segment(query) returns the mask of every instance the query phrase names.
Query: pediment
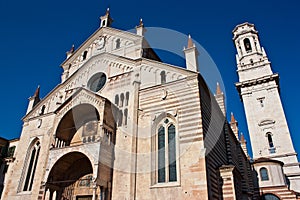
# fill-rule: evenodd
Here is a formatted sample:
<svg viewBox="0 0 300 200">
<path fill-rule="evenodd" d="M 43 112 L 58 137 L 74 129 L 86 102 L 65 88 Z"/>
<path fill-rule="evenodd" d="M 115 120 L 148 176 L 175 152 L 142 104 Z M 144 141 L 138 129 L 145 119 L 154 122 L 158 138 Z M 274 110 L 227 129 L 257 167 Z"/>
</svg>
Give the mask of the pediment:
<svg viewBox="0 0 300 200">
<path fill-rule="evenodd" d="M 123 53 L 125 48 L 130 48 L 136 46 L 135 48 L 142 48 L 142 42 L 143 40 L 141 36 L 128 32 L 119 30 L 109 27 L 102 27 L 93 34 L 80 46 L 64 61 L 61 65 L 64 70 L 68 70 L 74 66 L 78 69 L 79 65 L 80 66 L 91 57 L 98 54 L 106 52 L 114 54 L 119 55 Z M 129 55 L 129 58 L 134 58 L 134 55 Z M 115 44 L 119 41 L 119 45 Z M 120 53 L 119 50 L 123 50 Z M 136 55 L 139 56 L 141 55 Z"/>
<path fill-rule="evenodd" d="M 79 88 L 74 94 L 67 99 L 66 100 L 66 101 L 57 108 L 54 112 L 58 117 L 60 116 L 64 116 L 64 114 L 74 107 L 81 104 L 88 104 L 92 105 L 96 108 L 98 108 L 104 105 L 104 104 L 107 99 L 99 95 L 88 90 L 83 88 Z"/>
</svg>

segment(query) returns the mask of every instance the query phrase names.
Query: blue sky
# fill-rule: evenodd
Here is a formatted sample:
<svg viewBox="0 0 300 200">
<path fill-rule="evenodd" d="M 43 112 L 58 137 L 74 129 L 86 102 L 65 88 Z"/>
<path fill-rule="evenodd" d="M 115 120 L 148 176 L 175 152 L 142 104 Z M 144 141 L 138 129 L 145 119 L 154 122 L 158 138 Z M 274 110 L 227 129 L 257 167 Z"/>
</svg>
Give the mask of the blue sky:
<svg viewBox="0 0 300 200">
<path fill-rule="evenodd" d="M 0 81 L 2 97 L 0 108 L 2 112 L 0 119 L 0 136 L 8 139 L 19 137 L 22 126 L 21 118 L 25 115 L 29 96 L 34 93 L 37 85 L 41 85 L 41 96 L 43 97 L 56 85 L 60 82 L 61 69 L 60 65 L 65 58 L 65 53 L 74 42 L 76 48 L 99 27 L 99 17 L 105 13 L 106 8 L 110 7 L 111 13 L 114 19 L 113 27 L 126 30 L 134 28 L 142 16 L 145 26 L 162 27 L 172 29 L 185 34 L 191 34 L 193 38 L 205 48 L 218 67 L 224 81 L 227 97 L 227 105 L 228 115 L 233 111 L 239 123 L 239 129 L 248 137 L 247 128 L 242 105 L 234 85 L 237 80 L 235 56 L 236 51 L 232 41 L 232 30 L 237 24 L 247 21 L 255 24 L 260 36 L 261 44 L 266 50 L 273 67 L 273 71 L 280 74 L 281 95 L 296 151 L 300 153 L 300 142 L 298 134 L 300 129 L 298 126 L 300 109 L 298 105 L 299 93 L 297 83 L 300 71 L 299 61 L 298 63 L 300 42 L 299 38 L 300 22 L 299 24 L 300 14 L 298 10 L 300 4 L 297 0 L 281 3 L 277 1 L 270 2 L 254 0 L 214 1 L 201 1 L 197 0 L 183 1 L 158 0 L 146 1 L 109 1 L 49 0 L 40 1 L 36 0 L 23 1 L 0 0 L 0 51 L 1 65 Z M 162 54 L 162 59 L 167 62 L 175 64 L 173 60 Z"/>
</svg>

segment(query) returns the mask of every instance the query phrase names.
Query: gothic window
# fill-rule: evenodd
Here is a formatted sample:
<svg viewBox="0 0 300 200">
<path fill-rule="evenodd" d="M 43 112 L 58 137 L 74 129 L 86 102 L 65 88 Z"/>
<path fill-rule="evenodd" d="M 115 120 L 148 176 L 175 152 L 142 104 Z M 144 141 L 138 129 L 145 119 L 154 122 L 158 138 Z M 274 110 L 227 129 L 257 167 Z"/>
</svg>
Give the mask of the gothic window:
<svg viewBox="0 0 300 200">
<path fill-rule="evenodd" d="M 120 47 L 120 39 L 117 39 L 116 42 L 116 49 L 119 49 Z"/>
<path fill-rule="evenodd" d="M 126 92 L 125 97 L 125 106 L 128 106 L 129 96 L 129 92 Z"/>
<path fill-rule="evenodd" d="M 244 40 L 244 44 L 246 52 L 248 53 L 252 51 L 252 49 L 250 41 L 248 38 L 245 38 Z"/>
<path fill-rule="evenodd" d="M 118 106 L 119 106 L 119 95 L 115 95 L 115 105 Z"/>
<path fill-rule="evenodd" d="M 265 167 L 263 167 L 260 169 L 260 173 L 261 181 L 268 181 L 269 180 L 268 171 Z"/>
<path fill-rule="evenodd" d="M 160 75 L 161 77 L 161 84 L 162 84 L 166 83 L 166 72 L 165 71 L 161 71 Z"/>
<path fill-rule="evenodd" d="M 83 54 L 82 60 L 84 60 L 88 57 L 87 56 L 88 51 L 84 51 Z"/>
<path fill-rule="evenodd" d="M 126 126 L 127 125 L 128 115 L 128 110 L 127 107 L 124 111 L 124 125 Z"/>
<path fill-rule="evenodd" d="M 157 167 L 157 183 L 162 183 L 175 182 L 177 181 L 177 177 L 176 144 L 176 130 L 175 126 L 169 119 L 165 119 L 161 125 L 159 127 L 157 133 L 157 162 L 158 160 Z"/>
<path fill-rule="evenodd" d="M 124 103 L 124 95 L 125 94 L 121 93 L 120 98 L 120 105 L 118 106 L 123 107 Z"/>
<path fill-rule="evenodd" d="M 39 155 L 40 151 L 40 142 L 38 141 L 36 141 L 31 147 L 29 151 L 29 154 L 28 161 L 30 161 L 25 164 L 27 165 L 26 168 L 25 179 L 23 187 L 23 191 L 31 191 L 35 174 L 36 169 Z"/>
</svg>

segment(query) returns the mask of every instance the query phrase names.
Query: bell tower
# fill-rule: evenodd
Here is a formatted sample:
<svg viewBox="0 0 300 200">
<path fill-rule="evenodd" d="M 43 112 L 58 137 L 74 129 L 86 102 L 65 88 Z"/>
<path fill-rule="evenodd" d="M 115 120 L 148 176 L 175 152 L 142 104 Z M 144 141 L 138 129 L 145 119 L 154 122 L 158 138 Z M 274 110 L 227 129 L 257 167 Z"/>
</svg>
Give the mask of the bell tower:
<svg viewBox="0 0 300 200">
<path fill-rule="evenodd" d="M 233 40 L 237 51 L 236 58 L 239 81 L 236 85 L 243 103 L 249 132 L 254 160 L 263 157 L 281 161 L 284 163 L 283 169 L 286 176 L 289 180 L 291 189 L 300 192 L 300 170 L 296 152 L 295 152 L 280 97 L 279 90 L 279 75 L 272 72 L 271 64 L 263 47 L 261 47 L 258 34 L 253 24 L 248 23 L 244 23 L 235 27 L 233 31 Z"/>
</svg>

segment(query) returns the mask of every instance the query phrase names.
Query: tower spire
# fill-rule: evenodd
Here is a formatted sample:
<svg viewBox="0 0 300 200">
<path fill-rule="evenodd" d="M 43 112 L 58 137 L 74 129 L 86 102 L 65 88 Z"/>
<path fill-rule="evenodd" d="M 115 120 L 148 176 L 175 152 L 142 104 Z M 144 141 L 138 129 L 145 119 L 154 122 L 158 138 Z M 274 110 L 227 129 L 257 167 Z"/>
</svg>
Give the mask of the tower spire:
<svg viewBox="0 0 300 200">
<path fill-rule="evenodd" d="M 238 127 L 238 123 L 235 118 L 233 113 L 231 111 L 231 119 L 230 124 L 231 128 L 237 139 L 238 141 L 239 139 L 238 134 L 239 130 Z"/>
<path fill-rule="evenodd" d="M 215 98 L 217 102 L 218 103 L 221 110 L 225 118 L 226 114 L 225 99 L 224 94 L 221 89 L 220 86 L 221 85 L 217 82 L 216 92 L 215 94 Z"/>
<path fill-rule="evenodd" d="M 192 40 L 191 36 L 189 33 L 188 38 L 187 48 L 184 47 L 184 51 L 186 62 L 186 68 L 189 70 L 193 71 L 198 72 L 198 57 L 199 53 L 195 45 Z"/>
</svg>

